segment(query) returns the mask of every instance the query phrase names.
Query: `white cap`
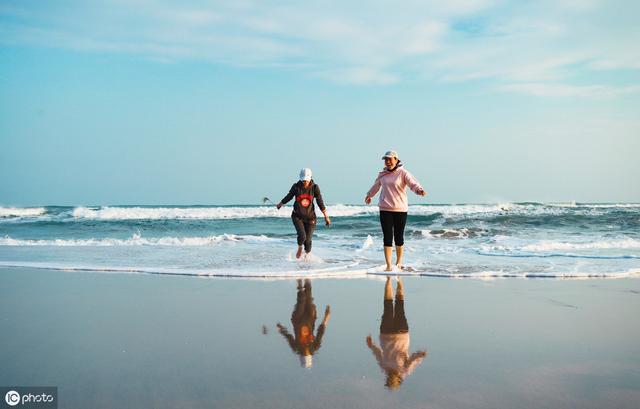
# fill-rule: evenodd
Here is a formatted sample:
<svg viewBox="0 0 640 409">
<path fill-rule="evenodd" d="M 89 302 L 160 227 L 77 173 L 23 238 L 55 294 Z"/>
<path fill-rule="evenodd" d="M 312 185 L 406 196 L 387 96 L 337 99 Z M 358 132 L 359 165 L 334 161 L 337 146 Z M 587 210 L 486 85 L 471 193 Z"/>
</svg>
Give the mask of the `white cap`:
<svg viewBox="0 0 640 409">
<path fill-rule="evenodd" d="M 312 173 L 311 169 L 307 168 L 303 168 L 300 172 L 299 179 L 301 181 L 310 181 L 312 178 Z"/>
<path fill-rule="evenodd" d="M 308 369 L 312 367 L 313 363 L 313 356 L 311 355 L 300 355 L 299 357 L 301 366 L 306 369 Z"/>
<path fill-rule="evenodd" d="M 398 159 L 398 155 L 396 151 L 390 150 L 386 152 L 385 153 L 382 158 L 382 159 L 389 158 L 393 158 L 391 157 Z"/>
</svg>

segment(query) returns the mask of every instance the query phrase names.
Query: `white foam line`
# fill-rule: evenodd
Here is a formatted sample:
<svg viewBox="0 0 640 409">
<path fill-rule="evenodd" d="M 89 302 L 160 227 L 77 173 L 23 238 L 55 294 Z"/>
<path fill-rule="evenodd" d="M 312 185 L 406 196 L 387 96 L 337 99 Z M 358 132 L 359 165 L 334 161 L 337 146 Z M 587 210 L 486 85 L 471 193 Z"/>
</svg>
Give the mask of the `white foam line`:
<svg viewBox="0 0 640 409">
<path fill-rule="evenodd" d="M 323 269 L 305 270 L 295 270 L 283 272 L 246 273 L 242 272 L 233 272 L 198 270 L 191 271 L 185 270 L 161 268 L 121 267 L 76 266 L 61 264 L 51 264 L 35 262 L 0 262 L 0 267 L 9 268 L 28 268 L 60 271 L 83 272 L 128 273 L 201 277 L 236 278 L 244 278 L 251 279 L 255 278 L 268 279 L 299 278 L 352 278 L 366 276 L 366 270 L 362 269 L 357 270 L 345 271 L 347 269 L 357 266 L 359 262 L 352 263 L 348 265 L 332 267 Z"/>
<path fill-rule="evenodd" d="M 457 279 L 505 279 L 509 278 L 524 279 L 546 279 L 569 280 L 609 279 L 635 278 L 640 276 L 640 269 L 632 269 L 625 272 L 613 273 L 559 273 L 555 274 L 551 273 L 515 273 L 495 272 L 465 273 L 437 273 L 421 272 L 419 275 L 427 277 L 450 278 Z"/>
<path fill-rule="evenodd" d="M 343 266 L 338 266 L 324 269 L 306 270 L 294 270 L 283 272 L 243 273 L 239 272 L 189 271 L 174 269 L 126 267 L 73 266 L 61 264 L 50 264 L 34 262 L 0 262 L 0 268 L 27 268 L 60 271 L 85 272 L 124 273 L 174 276 L 271 280 L 306 278 L 354 278 L 396 276 L 428 277 L 435 278 L 488 280 L 497 279 L 540 279 L 573 280 L 610 279 L 640 278 L 640 269 L 632 269 L 624 272 L 612 273 L 512 273 L 492 271 L 474 273 L 441 273 L 419 272 L 411 273 L 399 271 L 385 272 L 382 267 L 365 268 L 348 270 L 360 264 L 357 262 Z"/>
<path fill-rule="evenodd" d="M 577 242 L 573 243 L 569 242 L 562 242 L 546 240 L 535 243 L 522 246 L 519 250 L 536 252 L 539 251 L 562 250 L 578 250 L 601 249 L 640 249 L 640 240 L 629 238 L 620 239 L 606 240 L 591 242 Z"/>
</svg>

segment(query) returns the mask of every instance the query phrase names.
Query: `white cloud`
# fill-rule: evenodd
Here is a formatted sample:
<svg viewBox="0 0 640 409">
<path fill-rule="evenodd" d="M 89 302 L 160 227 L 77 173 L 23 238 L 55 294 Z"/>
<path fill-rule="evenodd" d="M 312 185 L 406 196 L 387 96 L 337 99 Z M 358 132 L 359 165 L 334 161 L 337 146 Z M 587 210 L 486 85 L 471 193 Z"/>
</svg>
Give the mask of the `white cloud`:
<svg viewBox="0 0 640 409">
<path fill-rule="evenodd" d="M 618 87 L 599 85 L 592 85 L 584 86 L 550 83 L 519 83 L 500 86 L 500 90 L 543 97 L 575 97 L 598 98 L 609 98 L 624 95 L 640 93 L 640 86 L 634 86 Z"/>
<path fill-rule="evenodd" d="M 401 52 L 408 55 L 416 55 L 429 53 L 437 49 L 439 41 L 445 33 L 447 29 L 446 25 L 443 22 L 432 21 L 417 26 L 410 29 L 406 35 L 407 39 L 405 44 L 400 46 Z"/>
<path fill-rule="evenodd" d="M 636 43 L 640 30 L 632 15 L 640 10 L 640 6 L 593 0 L 585 1 L 572 0 L 528 2 L 488 0 L 417 1 L 407 0 L 391 3 L 362 1 L 338 2 L 212 1 L 169 4 L 158 0 L 104 0 L 98 3 L 25 1 L 0 7 L 0 42 L 70 48 L 88 51 L 131 53 L 155 60 L 176 61 L 200 59 L 224 64 L 304 67 L 303 72 L 334 81 L 358 84 L 390 84 L 413 78 L 446 81 L 487 81 L 500 90 L 548 96 L 578 94 L 587 96 L 620 95 L 633 92 L 634 81 L 614 87 L 594 81 L 583 86 L 568 85 L 578 76 L 582 82 L 594 72 L 640 68 L 640 53 Z"/>
<path fill-rule="evenodd" d="M 331 80 L 338 83 L 347 84 L 367 84 L 388 85 L 398 82 L 398 78 L 393 75 L 373 69 L 365 67 L 352 68 L 331 70 L 317 72 L 315 75 L 319 77 Z"/>
<path fill-rule="evenodd" d="M 640 58 L 636 59 L 633 57 L 620 60 L 599 60 L 593 61 L 589 63 L 589 67 L 594 70 L 600 70 L 604 71 L 611 70 L 640 70 Z"/>
</svg>

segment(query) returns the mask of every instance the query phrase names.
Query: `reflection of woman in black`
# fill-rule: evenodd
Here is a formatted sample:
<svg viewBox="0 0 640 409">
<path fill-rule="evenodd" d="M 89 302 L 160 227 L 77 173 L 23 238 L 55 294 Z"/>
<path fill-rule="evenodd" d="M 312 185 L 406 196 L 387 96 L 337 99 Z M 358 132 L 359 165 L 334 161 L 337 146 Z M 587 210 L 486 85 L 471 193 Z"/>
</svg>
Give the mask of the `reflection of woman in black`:
<svg viewBox="0 0 640 409">
<path fill-rule="evenodd" d="M 387 277 L 384 296 L 384 307 L 380 331 L 380 348 L 373 341 L 371 335 L 367 336 L 366 343 L 373 353 L 378 363 L 387 376 L 385 386 L 392 390 L 397 390 L 403 382 L 423 360 L 426 355 L 425 351 L 421 350 L 409 355 L 409 348 L 410 342 L 408 322 L 405 316 L 404 305 L 404 293 L 402 281 L 398 278 L 396 290 L 395 306 L 393 300 L 393 292 L 390 277 Z"/>
<path fill-rule="evenodd" d="M 302 280 L 298 280 L 297 293 L 297 300 L 291 318 L 293 326 L 294 335 L 291 335 L 285 327 L 279 323 L 277 325 L 279 331 L 287 340 L 292 350 L 299 355 L 301 365 L 306 368 L 312 367 L 312 357 L 321 346 L 321 341 L 330 317 L 330 306 L 326 307 L 325 313 L 322 323 L 319 327 L 314 337 L 315 322 L 317 317 L 316 307 L 313 301 L 311 283 L 307 278 L 302 286 Z"/>
</svg>

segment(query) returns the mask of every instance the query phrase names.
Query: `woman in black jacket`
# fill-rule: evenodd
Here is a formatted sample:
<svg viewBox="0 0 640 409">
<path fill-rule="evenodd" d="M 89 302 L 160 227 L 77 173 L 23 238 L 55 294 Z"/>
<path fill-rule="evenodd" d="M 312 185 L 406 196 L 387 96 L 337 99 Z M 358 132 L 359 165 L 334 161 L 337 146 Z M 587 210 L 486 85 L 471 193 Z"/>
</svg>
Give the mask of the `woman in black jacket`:
<svg viewBox="0 0 640 409">
<path fill-rule="evenodd" d="M 291 218 L 297 233 L 297 239 L 298 249 L 296 254 L 296 258 L 301 258 L 303 247 L 307 254 L 311 252 L 312 242 L 312 236 L 316 226 L 316 219 L 315 208 L 313 203 L 314 197 L 324 216 L 325 222 L 328 227 L 332 223 L 327 213 L 319 187 L 312 179 L 312 171 L 308 168 L 303 168 L 300 172 L 299 181 L 293 184 L 289 192 L 276 206 L 279 210 L 285 204 L 295 197 L 295 201 Z"/>
</svg>

